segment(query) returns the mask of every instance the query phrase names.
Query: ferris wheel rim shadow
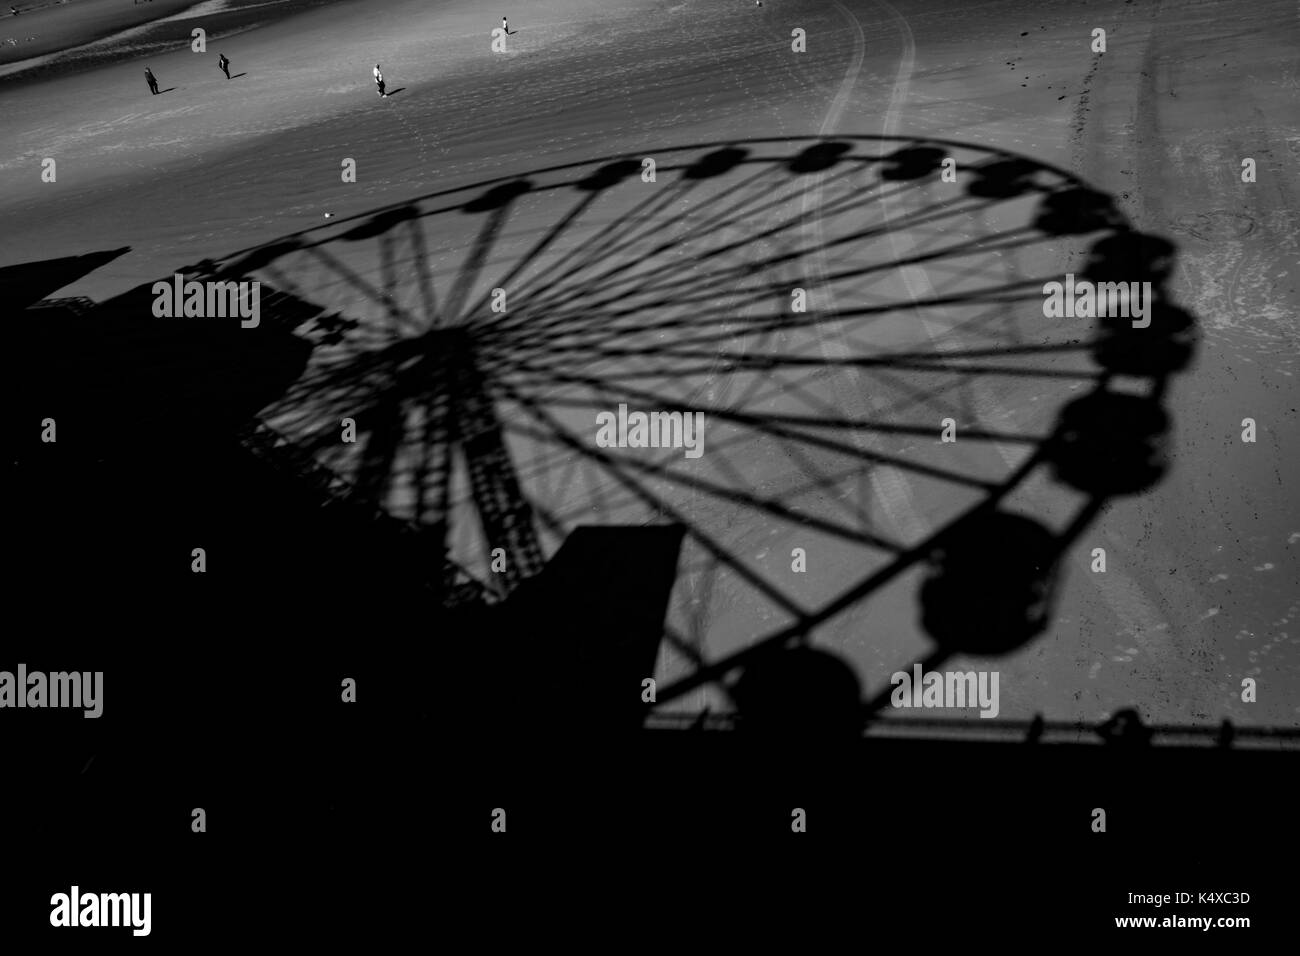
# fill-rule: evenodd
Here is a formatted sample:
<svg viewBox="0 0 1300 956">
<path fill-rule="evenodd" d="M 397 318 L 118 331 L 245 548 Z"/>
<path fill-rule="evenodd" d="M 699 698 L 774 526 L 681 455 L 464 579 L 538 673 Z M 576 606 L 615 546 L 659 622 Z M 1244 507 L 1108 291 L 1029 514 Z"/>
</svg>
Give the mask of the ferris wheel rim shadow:
<svg viewBox="0 0 1300 956">
<path fill-rule="evenodd" d="M 236 250 L 221 257 L 221 261 L 228 262 L 251 253 L 326 228 L 335 228 L 350 222 L 357 222 L 396 211 L 413 204 L 475 189 L 486 189 L 531 175 L 540 175 L 597 166 L 624 160 L 638 160 L 661 153 L 741 147 L 750 145 L 807 142 L 880 142 L 977 150 L 986 154 L 1030 161 L 1038 168 L 1062 177 L 1063 181 L 1082 185 L 1085 181 L 1074 173 L 1050 163 L 1027 157 L 1023 154 L 987 145 L 927 136 L 856 134 L 847 134 L 724 139 L 700 143 L 684 143 L 609 154 L 599 157 L 546 166 L 475 181 L 467 185 L 450 187 L 380 206 L 332 221 L 328 226 L 314 225 Z"/>
<path fill-rule="evenodd" d="M 1076 406 L 1072 419 L 1052 434 L 978 504 L 920 543 L 913 544 L 884 570 L 865 579 L 810 615 L 800 613 L 792 624 L 755 640 L 745 649 L 697 669 L 693 675 L 665 686 L 654 705 L 658 707 L 706 683 L 721 684 L 725 675 L 752 667 L 776 651 L 807 642 L 812 629 L 857 603 L 914 563 L 961 548 L 958 541 L 973 528 L 1023 535 L 1036 557 L 1024 569 L 1036 582 L 1023 597 L 1045 607 L 1044 616 L 1025 631 L 999 641 L 971 642 L 954 633 L 954 622 L 935 619 L 927 623 L 927 632 L 949 631 L 948 638 L 925 660 L 928 667 L 955 651 L 1005 653 L 1024 645 L 1046 627 L 1054 584 L 1038 580 L 1045 565 L 1056 571 L 1061 554 L 1110 497 L 1142 491 L 1158 480 L 1164 469 L 1154 464 L 1139 476 L 1128 474 L 1107 480 L 1089 460 L 1099 455 L 1130 472 L 1169 430 L 1157 407 L 1168 375 L 1180 370 L 1190 358 L 1194 330 L 1187 321 L 1175 329 L 1180 338 L 1172 358 L 1167 351 L 1134 359 L 1134 345 L 1145 344 L 1114 323 L 1078 347 L 1079 352 L 1091 346 L 1101 371 L 1093 376 L 1095 401 Z M 836 165 L 842 157 L 830 147 L 864 143 L 897 145 L 895 154 L 848 157 L 866 165 L 889 163 L 892 155 L 926 152 L 929 164 L 944 147 L 991 156 L 990 165 L 1000 165 L 1014 187 L 1000 195 L 994 188 L 984 199 L 1021 198 L 1013 184 L 1041 173 L 1058 178 L 1056 188 L 1029 186 L 1043 198 L 1075 192 L 1085 220 L 1093 214 L 1092 227 L 1046 233 L 1053 238 L 1108 232 L 1108 241 L 1160 242 L 1159 238 L 1135 233 L 1122 216 L 1080 178 L 1064 170 L 1006 150 L 928 137 L 863 135 L 737 139 L 629 152 L 497 177 L 380 207 L 324 226 L 316 226 L 231 254 L 217 274 L 250 272 L 284 254 L 307 248 L 300 239 L 326 230 L 332 235 L 321 244 L 349 238 L 369 238 L 410 219 L 454 212 L 491 212 L 495 203 L 529 194 L 533 177 L 578 170 L 604 170 L 646 156 L 694 154 L 697 163 L 716 152 L 732 151 L 733 167 L 762 163 L 791 163 L 793 158 L 749 154 L 749 146 L 807 144 L 804 152 L 815 154 L 809 169 L 789 169 L 794 175 L 817 175 Z M 1044 540 L 997 506 L 1026 475 L 1048 464 L 1063 483 L 1089 496 L 1068 531 Z M 1094 438 L 1088 430 L 1118 414 L 1127 414 L 1133 429 L 1119 452 Z M 1106 391 L 1110 380 L 1118 375 L 1145 379 L 1148 394 L 1136 396 Z M 426 212 L 415 212 L 417 205 L 454 195 L 475 197 L 464 203 Z M 1116 260 L 1101 258 L 1088 273 L 1100 278 L 1114 273 Z M 1163 290 L 1160 304 L 1170 325 L 1186 314 L 1172 306 Z M 694 164 L 658 166 L 660 171 L 688 174 Z M 550 184 L 543 189 L 582 188 L 579 180 Z M 540 552 L 529 561 L 534 573 L 542 566 Z M 865 706 L 869 712 L 883 705 L 879 699 Z M 1156 254 L 1172 258 L 1172 245 Z M 1161 285 L 1170 270 L 1157 269 Z M 968 571 L 979 571 L 978 564 L 967 561 Z M 498 487 L 493 493 L 514 494 Z"/>
</svg>

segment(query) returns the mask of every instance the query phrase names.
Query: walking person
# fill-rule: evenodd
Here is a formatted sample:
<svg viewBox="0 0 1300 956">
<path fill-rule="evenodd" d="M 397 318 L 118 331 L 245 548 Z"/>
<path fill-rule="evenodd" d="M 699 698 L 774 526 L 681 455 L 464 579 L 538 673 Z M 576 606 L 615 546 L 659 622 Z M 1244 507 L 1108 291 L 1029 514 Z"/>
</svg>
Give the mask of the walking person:
<svg viewBox="0 0 1300 956">
<path fill-rule="evenodd" d="M 507 17 L 503 16 L 502 21 L 502 29 L 505 34 L 509 35 L 510 31 L 509 30 Z"/>
<path fill-rule="evenodd" d="M 387 94 L 385 90 L 385 82 L 378 63 L 374 68 L 373 73 L 378 90 L 379 95 L 386 98 Z"/>
<path fill-rule="evenodd" d="M 227 79 L 230 79 L 229 66 L 229 60 L 223 54 L 219 54 L 219 58 L 218 63 L 219 67 L 225 75 Z"/>
<path fill-rule="evenodd" d="M 145 71 L 146 80 L 153 95 L 159 94 L 158 83 L 155 76 L 150 69 L 146 67 L 144 73 Z"/>
</svg>

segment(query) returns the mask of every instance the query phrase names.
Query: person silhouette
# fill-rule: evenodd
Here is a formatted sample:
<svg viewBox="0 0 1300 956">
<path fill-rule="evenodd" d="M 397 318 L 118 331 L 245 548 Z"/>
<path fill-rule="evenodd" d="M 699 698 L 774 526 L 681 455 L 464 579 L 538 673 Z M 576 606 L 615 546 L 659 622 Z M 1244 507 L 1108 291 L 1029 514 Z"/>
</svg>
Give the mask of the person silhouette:
<svg viewBox="0 0 1300 956">
<path fill-rule="evenodd" d="M 507 19 L 504 15 L 502 21 L 502 28 L 504 33 L 508 35 L 510 33 Z"/>
<path fill-rule="evenodd" d="M 378 88 L 378 92 L 381 97 L 387 97 L 385 90 L 385 83 L 378 63 L 376 64 L 373 71 L 373 75 Z"/>
<path fill-rule="evenodd" d="M 218 66 L 225 75 L 227 79 L 230 79 L 229 66 L 229 60 L 223 54 L 219 54 Z"/>
<path fill-rule="evenodd" d="M 153 95 L 159 94 L 158 83 L 155 76 L 150 69 L 146 67 L 144 73 L 145 71 L 146 80 Z"/>
</svg>

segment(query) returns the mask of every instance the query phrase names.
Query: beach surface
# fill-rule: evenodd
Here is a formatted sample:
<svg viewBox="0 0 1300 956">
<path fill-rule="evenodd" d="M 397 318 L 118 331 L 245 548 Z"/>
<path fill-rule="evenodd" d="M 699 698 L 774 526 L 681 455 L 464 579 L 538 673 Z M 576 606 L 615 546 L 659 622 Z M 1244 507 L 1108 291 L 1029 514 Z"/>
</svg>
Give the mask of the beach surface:
<svg viewBox="0 0 1300 956">
<path fill-rule="evenodd" d="M 499 13 L 471 0 L 347 0 L 318 4 L 192 5 L 153 0 L 148 17 L 128 0 L 84 0 L 0 19 L 0 33 L 38 37 L 0 51 L 0 265 L 128 247 L 129 251 L 57 292 L 100 300 L 196 263 L 389 205 L 545 168 L 767 137 L 856 136 L 935 137 L 978 150 L 1007 150 L 1073 173 L 1110 197 L 1135 228 L 1170 239 L 1179 249 L 1170 289 L 1201 325 L 1199 356 L 1163 397 L 1174 423 L 1171 474 L 1147 494 L 1114 499 L 1072 548 L 1055 618 L 1046 635 L 1006 658 L 956 658 L 947 667 L 1001 670 L 1001 717 L 1091 721 L 1135 704 L 1154 723 L 1298 724 L 1300 573 L 1300 502 L 1289 484 L 1300 452 L 1297 422 L 1300 115 L 1299 24 L 1294 3 L 993 1 L 953 7 L 943 0 L 764 0 L 531 0 L 512 9 L 505 53 L 491 50 Z M 818 628 L 815 640 L 851 660 L 866 690 L 876 693 L 929 647 L 916 622 L 915 575 L 906 575 Z M 698 507 L 699 488 L 681 484 L 662 492 L 740 564 L 779 578 L 802 539 L 794 525 L 769 533 L 751 504 L 731 499 Z M 780 623 L 739 592 L 682 578 L 671 615 L 706 658 L 720 657 Z M 897 468 L 853 487 L 881 533 L 917 541 L 951 518 L 944 489 Z M 978 423 L 1007 432 L 1042 430 L 1067 396 L 1055 381 L 990 374 L 974 385 L 963 407 Z M 762 444 L 735 449 L 712 477 L 750 475 L 766 489 L 798 486 L 805 461 Z M 518 206 L 489 265 L 500 276 L 569 208 L 540 198 Z M 865 569 L 828 541 L 817 579 L 783 584 L 794 603 L 811 609 L 851 588 Z M 1044 269 L 1059 276 L 1079 268 L 1087 245 L 1066 236 L 1043 247 Z M 939 431 L 939 405 L 880 413 Z M 1020 506 L 1063 515 L 1060 498 L 1029 486 Z M 934 458 L 933 439 L 904 435 L 888 451 Z M 906 303 L 917 283 L 891 273 L 877 290 Z M 564 481 L 565 459 L 532 470 L 538 488 Z M 960 329 L 928 329 L 936 349 L 970 345 Z M 571 515 L 594 489 L 574 486 L 551 503 Z M 964 462 L 971 472 L 1015 461 L 993 448 Z M 658 673 L 665 683 L 687 671 L 687 661 L 666 651 Z M 451 223 L 444 244 L 464 251 L 476 233 Z M 833 405 L 849 380 L 817 384 L 817 399 Z M 207 52 L 193 53 L 185 39 L 194 26 L 208 30 Z M 1240 699 L 1245 677 L 1264 687 L 1256 704 Z M 1240 442 L 1243 418 L 1258 422 L 1259 442 Z M 390 96 L 379 98 L 370 74 L 380 63 Z M 1089 571 L 1092 551 L 1107 550 L 1106 573 Z M 985 228 L 998 231 L 1011 208 L 992 211 Z M 1107 30 L 1106 53 L 1090 48 L 1095 28 Z M 807 52 L 792 52 L 792 29 L 806 32 Z M 1255 160 L 1257 181 L 1241 182 L 1244 158 Z M 157 75 L 162 95 L 149 95 L 143 68 Z M 218 72 L 217 53 L 230 57 L 232 79 Z M 98 42 L 95 52 L 60 57 L 60 52 Z M 920 284 L 949 278 L 923 266 Z M 354 160 L 355 183 L 339 173 Z M 41 177 L 51 158 L 58 178 Z"/>
</svg>

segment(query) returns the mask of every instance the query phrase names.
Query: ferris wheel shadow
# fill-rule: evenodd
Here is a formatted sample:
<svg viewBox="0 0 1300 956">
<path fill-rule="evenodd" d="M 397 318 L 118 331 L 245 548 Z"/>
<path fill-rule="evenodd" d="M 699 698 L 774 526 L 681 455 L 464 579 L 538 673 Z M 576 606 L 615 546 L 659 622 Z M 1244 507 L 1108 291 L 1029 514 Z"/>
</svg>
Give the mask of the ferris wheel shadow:
<svg viewBox="0 0 1300 956">
<path fill-rule="evenodd" d="M 646 182 L 644 164 L 628 157 L 531 173 L 429 196 L 203 265 L 216 278 L 258 278 L 316 313 L 291 329 L 315 348 L 316 360 L 246 434 L 246 441 L 302 472 L 329 470 L 341 500 L 399 520 L 427 541 L 429 592 L 467 644 L 480 646 L 505 687 L 537 672 L 529 641 L 551 648 L 552 700 L 573 700 L 600 683 L 602 653 L 611 673 L 650 673 L 658 639 L 689 666 L 630 710 L 607 700 L 586 721 L 624 727 L 706 685 L 722 688 L 751 735 L 854 736 L 888 703 L 888 693 L 864 700 L 851 666 L 810 641 L 816 630 L 914 566 L 924 568 L 918 617 L 934 648 L 919 661 L 929 670 L 952 656 L 1011 654 L 1048 630 L 1060 586 L 1062 556 L 1109 500 L 1154 488 L 1167 470 L 1171 422 L 1162 400 L 1169 378 L 1190 366 L 1196 346 L 1195 319 L 1172 301 L 1167 287 L 1177 249 L 1167 239 L 1132 230 L 1109 197 L 1067 174 L 1013 153 L 983 155 L 943 197 L 928 191 L 960 143 L 850 137 L 811 141 L 745 141 L 669 150 L 655 172 L 667 182 L 598 219 L 594 213 L 607 196 Z M 789 499 L 594 446 L 571 422 L 624 405 L 694 414 L 761 440 L 800 446 L 809 488 L 833 487 L 842 461 L 974 486 L 980 499 L 916 541 L 890 541 L 862 521 L 827 518 Z M 583 546 L 577 560 L 561 545 L 585 525 L 537 494 L 538 474 L 563 468 L 543 455 L 520 461 L 522 440 L 602 473 L 651 518 L 786 613 L 791 621 L 716 659 L 706 660 L 695 637 L 666 624 L 666 594 L 633 611 L 610 584 L 611 556 L 636 545 Z M 817 608 L 800 605 L 734 555 L 734 547 L 659 490 L 664 482 L 708 496 L 762 521 L 790 521 L 887 553 L 883 565 Z M 976 415 L 965 385 L 980 380 L 1042 379 L 1088 387 L 1082 396 L 1066 396 L 1048 434 L 973 426 L 970 439 L 1026 445 L 1028 452 L 1003 477 L 970 481 L 936 464 L 909 461 L 873 441 L 881 435 L 932 435 L 918 411 Z M 1101 314 L 1089 331 L 1034 338 L 1007 315 L 1040 308 L 1050 274 L 988 273 L 990 260 L 1065 241 L 1087 246 L 1079 278 L 1101 286 L 1149 283 L 1148 322 Z M 1016 486 L 1037 470 L 1080 499 L 1068 522 L 1056 529 L 1007 505 Z M 476 541 L 493 573 L 471 572 L 451 554 L 457 467 L 464 496 L 482 530 Z M 943 339 L 866 349 L 862 343 L 900 316 L 945 316 Z M 440 275 L 431 245 L 449 221 L 464 255 Z M 953 229 L 959 221 L 984 223 L 1011 208 L 1024 210 L 1023 223 L 972 236 Z M 689 574 L 684 551 L 653 549 L 664 582 Z M 895 399 L 881 408 L 855 404 L 868 378 L 890 384 Z M 745 394 L 724 403 L 705 399 L 700 382 L 721 375 Z M 766 410 L 763 380 L 802 403 L 798 415 Z M 614 650 L 620 629 L 653 635 L 625 661 Z M 586 503 L 611 533 L 621 522 L 597 495 Z M 339 452 L 338 424 L 355 423 L 356 449 Z M 821 300 L 819 309 L 790 309 L 794 287 Z M 572 196 L 530 219 L 530 204 Z M 491 299 L 506 290 L 517 304 L 497 311 Z M 809 384 L 817 374 L 837 379 L 830 391 Z"/>
<path fill-rule="evenodd" d="M 1152 489 L 1168 469 L 1167 381 L 1193 361 L 1195 319 L 1169 299 L 1174 245 L 1130 228 L 1109 197 L 1066 173 L 1022 156 L 936 140 L 846 137 L 699 144 L 657 151 L 657 168 L 627 156 L 544 169 L 426 196 L 178 270 L 189 280 L 260 282 L 263 323 L 251 331 L 149 320 L 146 285 L 99 307 L 101 317 L 133 322 L 134 339 L 106 343 L 100 355 L 115 381 L 68 370 L 67 420 L 81 420 L 82 460 L 135 458 L 122 486 L 182 454 L 213 492 L 207 504 L 177 493 L 167 507 L 198 513 L 224 495 L 213 529 L 259 542 L 240 551 L 247 583 L 299 567 L 279 614 L 293 620 L 295 602 L 328 604 L 334 559 L 359 581 L 357 624 L 388 601 L 429 613 L 459 672 L 497 690 L 494 733 L 528 732 L 538 708 L 562 707 L 584 726 L 632 733 L 663 708 L 706 686 L 720 689 L 751 737 L 854 738 L 888 704 L 887 695 L 865 698 L 859 677 L 839 655 L 813 644 L 816 633 L 913 568 L 924 569 L 917 614 L 933 648 L 920 661 L 930 670 L 951 656 L 1011 654 L 1047 631 L 1062 581 L 1061 558 L 1109 499 Z M 880 558 L 859 578 L 811 602 L 755 567 L 723 524 L 691 511 L 689 497 L 703 497 L 758 527 L 796 526 Z M 1126 315 L 1035 336 L 1016 312 L 1042 313 L 1045 244 L 1086 244 L 1080 276 L 1096 283 L 1151 282 L 1150 323 L 1137 329 Z M 621 405 L 705 417 L 728 438 L 714 440 L 711 471 L 594 443 L 586 422 Z M 867 515 L 876 474 L 944 483 L 967 496 L 938 526 L 904 538 Z M 709 614 L 674 614 L 673 589 L 688 578 L 703 595 L 729 587 L 784 620 L 721 654 L 705 653 Z M 1027 380 L 1071 386 L 1049 430 L 983 425 L 971 384 Z M 995 477 L 967 473 L 886 442 L 933 439 L 943 416 L 962 422 L 962 440 L 1024 450 Z M 1058 528 L 1011 507 L 1014 489 L 1037 471 L 1080 501 Z M 795 485 L 771 488 L 751 478 L 743 444 L 780 451 L 794 463 Z M 848 477 L 860 492 L 839 515 L 815 504 Z M 646 696 L 641 685 L 668 653 L 682 664 Z M 293 502 L 291 548 L 264 540 Z M 150 421 L 146 440 L 122 440 L 122 419 Z M 946 159 L 963 158 L 958 183 L 943 179 Z M 357 554 L 331 542 L 365 540 Z M 1025 255 L 1023 270 L 995 265 Z M 544 693 L 525 692 L 545 672 Z M 792 307 L 797 288 L 813 305 Z M 494 309 L 499 289 L 514 303 Z"/>
</svg>

